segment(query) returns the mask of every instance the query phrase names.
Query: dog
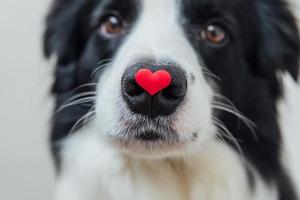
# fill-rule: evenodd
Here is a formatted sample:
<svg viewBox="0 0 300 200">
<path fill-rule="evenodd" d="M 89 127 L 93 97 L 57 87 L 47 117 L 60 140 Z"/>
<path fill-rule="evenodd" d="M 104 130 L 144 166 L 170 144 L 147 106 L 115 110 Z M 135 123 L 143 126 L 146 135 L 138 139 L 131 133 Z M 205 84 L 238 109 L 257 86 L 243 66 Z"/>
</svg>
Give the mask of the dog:
<svg viewBox="0 0 300 200">
<path fill-rule="evenodd" d="M 56 105 L 52 122 L 51 147 L 57 169 L 57 184 L 54 200 L 193 200 L 298 200 L 291 162 L 297 159 L 286 159 L 291 154 L 297 154 L 297 150 L 286 150 L 299 129 L 291 127 L 299 123 L 300 115 L 299 106 L 288 110 L 289 100 L 300 94 L 297 85 L 300 43 L 296 19 L 290 9 L 289 2 L 282 0 L 86 0 L 55 0 L 47 17 L 44 38 L 44 50 L 46 58 L 55 58 L 56 64 L 53 91 Z"/>
</svg>

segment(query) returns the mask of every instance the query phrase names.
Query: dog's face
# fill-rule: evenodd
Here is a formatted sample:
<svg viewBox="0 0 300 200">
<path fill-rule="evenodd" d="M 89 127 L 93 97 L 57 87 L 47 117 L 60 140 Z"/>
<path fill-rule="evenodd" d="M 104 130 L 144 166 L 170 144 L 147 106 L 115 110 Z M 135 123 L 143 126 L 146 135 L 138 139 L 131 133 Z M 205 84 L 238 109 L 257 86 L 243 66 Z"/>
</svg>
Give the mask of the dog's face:
<svg viewBox="0 0 300 200">
<path fill-rule="evenodd" d="M 280 90 L 277 74 L 278 70 L 287 70 L 296 76 L 297 70 L 298 43 L 297 30 L 292 17 L 281 1 L 268 2 L 263 0 L 129 0 L 90 0 L 86 1 L 75 0 L 56 3 L 48 20 L 49 27 L 46 36 L 46 54 L 56 51 L 59 65 L 75 63 L 76 86 L 92 82 L 97 82 L 96 95 L 94 105 L 95 115 L 94 122 L 99 134 L 106 140 L 131 155 L 145 157 L 161 157 L 174 156 L 203 147 L 212 140 L 221 139 L 237 144 L 235 130 L 244 130 L 239 137 L 243 139 L 254 140 L 250 119 L 259 127 L 260 118 L 256 119 L 257 115 L 261 116 L 274 114 L 273 106 Z M 145 68 L 152 71 L 165 70 L 172 76 L 172 82 L 168 87 L 152 96 L 136 83 L 135 76 L 138 71 Z M 262 108 L 273 113 L 260 113 Z M 69 8 L 61 13 L 62 8 Z M 61 26 L 58 31 L 57 26 Z"/>
<path fill-rule="evenodd" d="M 212 122 L 212 111 L 211 107 L 213 96 L 213 92 L 203 73 L 204 66 L 201 54 L 191 44 L 191 39 L 187 36 L 193 34 L 193 38 L 199 41 L 208 34 L 212 37 L 224 37 L 225 44 L 225 31 L 220 27 L 209 25 L 216 32 L 210 32 L 196 28 L 198 33 L 186 32 L 191 30 L 183 26 L 190 26 L 188 21 L 185 17 L 182 5 L 175 1 L 141 1 L 138 6 L 136 1 L 131 1 L 126 5 L 127 15 L 137 6 L 135 16 L 131 17 L 124 15 L 117 9 L 109 12 L 118 14 L 104 16 L 104 21 L 99 30 L 99 37 L 112 43 L 124 36 L 117 49 L 110 65 L 101 76 L 97 92 L 96 111 L 96 122 L 100 133 L 107 136 L 126 151 L 135 154 L 146 156 L 163 156 L 180 152 L 188 147 L 201 143 L 214 136 L 214 130 Z M 152 96 L 138 87 L 134 79 L 134 75 L 140 68 L 145 68 L 155 71 L 164 69 L 170 73 L 173 79 L 171 85 L 166 89 Z M 103 10 L 109 10 L 109 6 L 118 5 L 118 2 L 110 1 Z M 221 42 L 215 45 L 221 46 Z M 117 31 L 112 33 L 111 29 Z M 118 26 L 112 29 L 114 25 Z"/>
</svg>

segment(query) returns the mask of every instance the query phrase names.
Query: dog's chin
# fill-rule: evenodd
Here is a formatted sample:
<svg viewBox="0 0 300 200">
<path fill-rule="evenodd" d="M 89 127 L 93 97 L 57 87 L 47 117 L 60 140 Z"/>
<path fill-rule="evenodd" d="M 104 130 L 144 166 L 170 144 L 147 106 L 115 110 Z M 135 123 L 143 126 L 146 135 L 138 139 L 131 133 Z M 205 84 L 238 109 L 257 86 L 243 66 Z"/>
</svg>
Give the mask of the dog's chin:
<svg viewBox="0 0 300 200">
<path fill-rule="evenodd" d="M 185 150 L 189 143 L 193 142 L 193 135 L 190 139 L 184 138 L 180 138 L 179 134 L 175 132 L 162 133 L 153 131 L 144 131 L 136 132 L 136 129 L 132 134 L 128 134 L 128 132 L 121 132 L 116 136 L 110 137 L 112 144 L 123 152 L 131 156 L 139 158 L 158 159 L 170 157 L 174 157 L 179 155 Z"/>
</svg>

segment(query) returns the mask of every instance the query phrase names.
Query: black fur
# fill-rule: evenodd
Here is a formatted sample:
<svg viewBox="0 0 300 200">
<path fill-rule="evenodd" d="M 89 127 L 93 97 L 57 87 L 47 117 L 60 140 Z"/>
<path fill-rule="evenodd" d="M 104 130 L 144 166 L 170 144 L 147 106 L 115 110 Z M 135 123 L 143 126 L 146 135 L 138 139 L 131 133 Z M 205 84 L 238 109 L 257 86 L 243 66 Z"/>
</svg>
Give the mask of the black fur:
<svg viewBox="0 0 300 200">
<path fill-rule="evenodd" d="M 281 134 L 278 126 L 277 119 L 276 101 L 281 96 L 281 83 L 276 74 L 279 70 L 284 71 L 288 71 L 296 80 L 298 75 L 299 43 L 298 32 L 295 20 L 287 8 L 286 2 L 276 0 L 265 0 L 247 1 L 249 2 L 231 0 L 229 4 L 228 1 L 190 1 L 184 8 L 183 13 L 188 19 L 189 24 L 185 24 L 186 27 L 204 23 L 213 16 L 222 17 L 226 20 L 228 31 L 232 36 L 228 44 L 223 47 L 218 49 L 205 44 L 194 36 L 191 29 L 186 29 L 189 38 L 208 68 L 221 79 L 218 85 L 223 95 L 230 99 L 245 116 L 249 117 L 256 125 L 256 135 L 243 123 L 239 124 L 238 119 L 227 113 L 222 113 L 219 117 L 239 142 L 242 149 L 247 159 L 260 173 L 264 178 L 272 184 L 276 183 L 280 188 L 280 199 L 296 199 L 292 186 L 281 163 Z M 195 13 L 190 12 L 194 7 L 198 7 L 200 11 Z M 235 148 L 236 144 L 230 144 Z M 213 10 L 211 13 L 206 10 Z M 227 141 L 229 144 L 233 141 Z M 284 183 L 285 187 L 281 184 Z"/>
<path fill-rule="evenodd" d="M 282 96 L 281 81 L 277 75 L 278 71 L 288 71 L 296 80 L 299 72 L 298 64 L 300 45 L 295 19 L 288 9 L 284 0 L 187 0 L 182 2 L 182 25 L 185 29 L 187 36 L 203 60 L 207 67 L 221 79 L 218 83 L 221 93 L 232 101 L 242 113 L 252 120 L 257 125 L 255 137 L 248 127 L 229 114 L 221 113 L 219 117 L 239 141 L 247 159 L 260 173 L 262 177 L 271 184 L 276 184 L 280 193 L 280 200 L 293 200 L 297 199 L 291 182 L 281 162 L 281 135 L 277 119 L 276 100 Z M 99 20 L 96 15 L 109 8 L 116 7 L 133 25 L 138 13 L 138 5 L 135 0 L 128 1 L 114 0 L 55 0 L 53 6 L 47 19 L 45 37 L 45 55 L 48 57 L 55 53 L 58 58 L 55 75 L 56 79 L 52 92 L 56 95 L 56 108 L 62 106 L 65 101 L 78 92 L 94 90 L 93 86 L 74 91 L 79 85 L 96 81 L 98 76 L 91 78 L 91 74 L 100 60 L 111 58 L 124 39 L 123 37 L 112 43 L 97 35 L 97 27 Z M 92 105 L 75 105 L 56 114 L 53 120 L 53 126 L 51 140 L 54 155 L 59 166 L 58 148 L 55 144 L 67 135 L 78 119 L 88 112 Z M 213 47 L 200 39 L 197 30 L 202 27 L 209 21 L 214 19 L 221 20 L 231 37 L 222 47 Z M 235 148 L 231 141 L 226 141 Z"/>
</svg>

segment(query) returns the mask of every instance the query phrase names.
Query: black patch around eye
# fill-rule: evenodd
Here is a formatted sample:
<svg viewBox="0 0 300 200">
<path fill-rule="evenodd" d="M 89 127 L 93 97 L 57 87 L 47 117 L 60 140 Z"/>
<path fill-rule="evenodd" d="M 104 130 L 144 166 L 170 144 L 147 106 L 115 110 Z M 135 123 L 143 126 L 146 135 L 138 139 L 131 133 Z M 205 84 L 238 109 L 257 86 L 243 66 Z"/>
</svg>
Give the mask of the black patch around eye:
<svg viewBox="0 0 300 200">
<path fill-rule="evenodd" d="M 120 0 L 104 0 L 101 4 L 97 6 L 91 17 L 92 19 L 92 27 L 96 27 L 101 21 L 105 16 L 110 15 L 115 15 L 115 14 L 120 16 L 129 24 L 134 23 L 135 19 L 136 20 L 140 10 L 139 8 L 141 7 L 140 2 L 135 0 L 128 0 L 124 1 Z"/>
<path fill-rule="evenodd" d="M 116 11 L 123 17 L 133 26 L 141 11 L 138 0 L 87 0 L 81 1 L 73 0 L 67 1 L 54 1 L 52 9 L 49 12 L 46 23 L 46 28 L 44 38 L 44 48 L 45 56 L 49 58 L 52 54 L 56 54 L 58 58 L 55 77 L 55 83 L 53 87 L 53 94 L 55 94 L 56 109 L 62 107 L 69 98 L 82 92 L 94 92 L 94 88 L 82 87 L 86 84 L 94 84 L 101 75 L 101 70 L 97 70 L 97 73 L 93 73 L 95 69 L 100 66 L 96 63 L 112 58 L 115 53 L 124 40 L 123 38 L 116 40 L 105 40 L 99 37 L 96 31 L 98 27 L 100 18 L 105 12 Z M 56 161 L 58 169 L 60 165 L 60 157 L 58 153 L 61 149 L 55 144 L 59 141 L 71 134 L 70 131 L 76 122 L 86 114 L 93 106 L 91 102 L 91 105 L 85 104 L 79 104 L 65 109 L 64 112 L 59 112 L 53 119 L 51 135 L 52 151 Z M 75 89 L 81 87 L 80 91 Z"/>
</svg>

